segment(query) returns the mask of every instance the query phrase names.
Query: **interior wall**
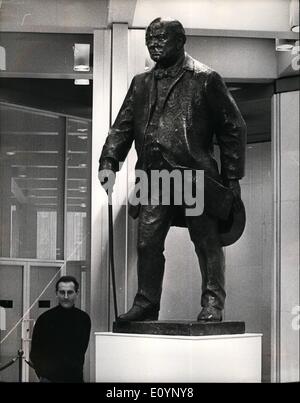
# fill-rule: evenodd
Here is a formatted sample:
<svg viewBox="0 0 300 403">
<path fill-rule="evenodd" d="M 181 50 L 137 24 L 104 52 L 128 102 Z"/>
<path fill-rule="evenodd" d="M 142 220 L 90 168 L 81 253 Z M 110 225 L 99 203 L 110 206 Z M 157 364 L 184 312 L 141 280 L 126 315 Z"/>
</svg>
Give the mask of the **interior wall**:
<svg viewBox="0 0 300 403">
<path fill-rule="evenodd" d="M 191 56 L 214 69 L 220 73 L 224 79 L 234 79 L 239 80 L 243 79 L 270 80 L 277 78 L 275 41 L 271 39 L 243 38 L 202 37 L 188 36 L 186 44 L 186 50 Z"/>
</svg>

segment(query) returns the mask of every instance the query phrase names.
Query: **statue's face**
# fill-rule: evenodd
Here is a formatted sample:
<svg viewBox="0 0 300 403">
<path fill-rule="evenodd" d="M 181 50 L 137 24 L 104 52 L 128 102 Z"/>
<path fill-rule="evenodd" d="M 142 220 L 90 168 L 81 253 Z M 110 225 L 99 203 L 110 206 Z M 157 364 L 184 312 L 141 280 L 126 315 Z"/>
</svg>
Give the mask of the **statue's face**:
<svg viewBox="0 0 300 403">
<path fill-rule="evenodd" d="M 168 30 L 166 25 L 160 24 L 155 24 L 148 27 L 146 34 L 146 45 L 149 51 L 150 56 L 155 62 L 159 62 L 167 65 L 169 61 L 172 61 L 176 56 L 178 52 L 178 45 L 175 34 L 170 30 Z"/>
</svg>

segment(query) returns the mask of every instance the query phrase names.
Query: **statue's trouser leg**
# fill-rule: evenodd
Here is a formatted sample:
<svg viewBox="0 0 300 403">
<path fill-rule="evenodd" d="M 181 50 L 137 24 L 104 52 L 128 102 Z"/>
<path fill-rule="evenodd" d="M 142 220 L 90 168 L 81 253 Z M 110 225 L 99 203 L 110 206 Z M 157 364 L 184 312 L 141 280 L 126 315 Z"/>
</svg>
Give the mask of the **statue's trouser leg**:
<svg viewBox="0 0 300 403">
<path fill-rule="evenodd" d="M 165 239 L 171 224 L 173 211 L 172 207 L 164 205 L 143 205 L 140 210 L 138 230 L 138 242 L 137 246 L 138 256 L 138 292 L 137 296 L 143 296 L 153 304 L 159 305 L 161 296 L 165 262 L 164 253 L 163 255 Z"/>
<path fill-rule="evenodd" d="M 212 306 L 219 309 L 223 309 L 226 295 L 225 290 L 225 267 L 224 256 L 220 241 L 218 229 L 218 220 L 204 212 L 201 216 L 187 216 L 186 219 L 188 225 L 190 236 L 194 244 L 196 253 L 199 261 L 202 277 L 202 291 L 201 304 L 203 307 Z"/>
</svg>

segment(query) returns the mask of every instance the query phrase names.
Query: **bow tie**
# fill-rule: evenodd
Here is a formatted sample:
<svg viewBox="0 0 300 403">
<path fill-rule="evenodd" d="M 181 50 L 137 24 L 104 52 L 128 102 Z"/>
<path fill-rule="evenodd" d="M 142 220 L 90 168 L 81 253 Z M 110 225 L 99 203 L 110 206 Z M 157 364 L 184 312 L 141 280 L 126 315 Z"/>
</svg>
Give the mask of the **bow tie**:
<svg viewBox="0 0 300 403">
<path fill-rule="evenodd" d="M 161 69 L 156 69 L 158 70 L 154 70 L 154 74 L 155 78 L 159 80 L 164 78 L 171 77 L 171 76 L 167 70 Z"/>
<path fill-rule="evenodd" d="M 155 68 L 154 73 L 155 78 L 159 80 L 159 79 L 166 78 L 175 77 L 177 74 L 178 73 L 178 69 L 174 70 L 170 69 L 156 69 Z"/>
</svg>

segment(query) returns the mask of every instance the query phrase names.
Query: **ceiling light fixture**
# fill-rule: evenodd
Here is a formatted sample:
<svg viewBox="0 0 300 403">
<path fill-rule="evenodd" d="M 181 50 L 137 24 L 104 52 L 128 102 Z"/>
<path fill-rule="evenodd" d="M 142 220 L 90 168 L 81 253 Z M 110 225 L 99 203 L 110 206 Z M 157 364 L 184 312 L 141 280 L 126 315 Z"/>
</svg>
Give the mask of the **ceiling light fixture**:
<svg viewBox="0 0 300 403">
<path fill-rule="evenodd" d="M 294 32 L 299 33 L 299 0 L 291 0 L 290 3 L 290 29 Z"/>
<path fill-rule="evenodd" d="M 90 71 L 89 59 L 90 57 L 90 44 L 82 44 L 77 43 L 73 46 L 74 54 L 74 71 L 77 71 L 86 72 Z"/>
<path fill-rule="evenodd" d="M 4 47 L 0 46 L 0 69 L 1 71 L 5 71 L 6 69 L 6 51 Z"/>
<path fill-rule="evenodd" d="M 74 81 L 75 85 L 89 85 L 89 80 L 87 79 L 75 79 Z"/>
<path fill-rule="evenodd" d="M 276 51 L 291 51 L 293 49 L 295 42 L 296 41 L 284 39 L 276 39 Z"/>
<path fill-rule="evenodd" d="M 18 178 L 26 178 L 27 176 L 26 170 L 26 166 L 22 166 L 18 168 Z"/>
<path fill-rule="evenodd" d="M 228 87 L 229 91 L 236 91 L 241 89 L 241 87 L 235 86 L 230 86 Z"/>
</svg>

